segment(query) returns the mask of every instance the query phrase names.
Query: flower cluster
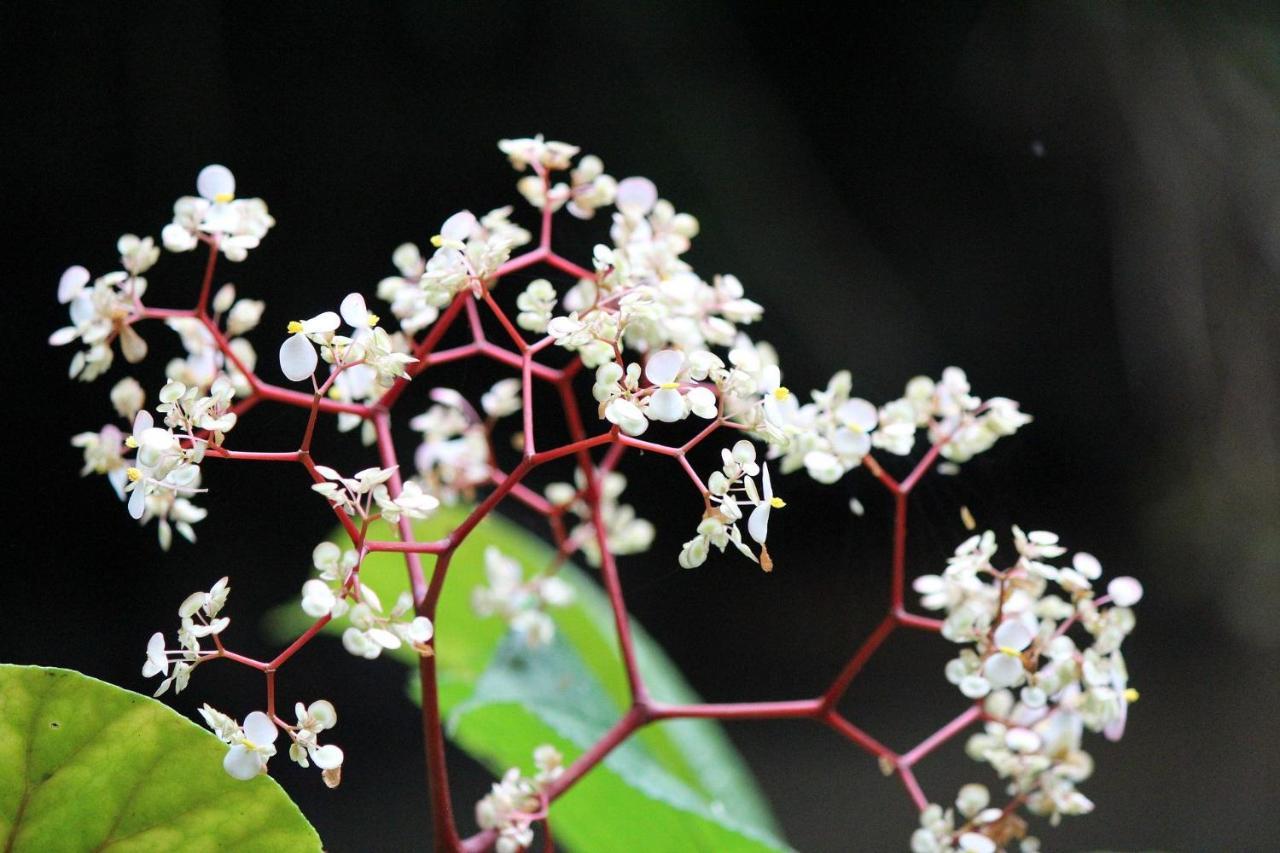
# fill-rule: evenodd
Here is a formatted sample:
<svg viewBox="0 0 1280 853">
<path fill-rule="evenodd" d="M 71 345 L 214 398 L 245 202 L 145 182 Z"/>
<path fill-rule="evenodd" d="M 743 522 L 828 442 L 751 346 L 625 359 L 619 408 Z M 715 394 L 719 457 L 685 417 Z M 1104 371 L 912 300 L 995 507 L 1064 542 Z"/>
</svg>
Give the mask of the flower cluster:
<svg viewBox="0 0 1280 853">
<path fill-rule="evenodd" d="M 567 536 L 566 554 L 580 549 L 589 565 L 600 567 L 602 556 L 593 518 L 599 518 L 604 529 L 604 537 L 610 553 L 618 556 L 641 553 L 648 550 L 656 534 L 653 523 L 638 517 L 634 506 L 619 502 L 627 484 L 626 476 L 616 471 L 594 471 L 597 490 L 594 513 L 586 498 L 587 478 L 581 466 L 574 469 L 574 483 L 554 482 L 546 486 L 545 493 L 548 500 L 558 511 L 575 515 L 579 520 Z"/>
<path fill-rule="evenodd" d="M 334 397 L 338 399 L 373 402 L 380 390 L 388 388 L 399 378 L 409 379 L 406 367 L 418 360 L 409 354 L 407 340 L 403 335 L 391 335 L 378 326 L 380 318 L 368 310 L 364 298 L 358 293 L 350 293 L 342 302 L 338 313 L 327 311 L 306 320 L 291 321 L 288 326 L 288 336 L 279 351 L 280 369 L 288 379 L 295 382 L 313 378 L 321 358 L 333 367 Z M 336 335 L 342 320 L 351 327 L 350 335 Z M 349 430 L 353 424 L 349 421 L 339 425 Z"/>
<path fill-rule="evenodd" d="M 473 609 L 482 618 L 500 616 L 529 648 L 535 648 L 549 644 L 555 636 L 555 625 L 546 608 L 566 606 L 574 600 L 574 590 L 567 582 L 555 575 L 539 575 L 526 580 L 523 569 L 519 562 L 505 555 L 496 547 L 488 546 L 484 555 L 487 585 L 477 586 L 473 591 L 471 600 Z"/>
<path fill-rule="evenodd" d="M 275 743 L 282 727 L 292 742 L 289 749 L 290 758 L 305 769 L 313 763 L 322 771 L 323 782 L 332 789 L 341 782 L 341 769 L 344 759 L 343 751 L 335 745 L 319 745 L 318 738 L 320 733 L 336 725 L 337 715 L 333 705 L 326 700 L 318 700 L 305 707 L 301 702 L 295 705 L 297 725 L 290 725 L 261 711 L 253 711 L 245 719 L 243 727 L 230 717 L 205 704 L 199 710 L 207 725 L 229 748 L 223 762 L 224 769 L 234 778 L 247 781 L 267 772 L 268 761 L 277 753 Z"/>
<path fill-rule="evenodd" d="M 848 370 L 835 373 L 824 390 L 811 392 L 811 402 L 803 405 L 791 394 L 764 408 L 766 436 L 782 435 L 773 447 L 784 473 L 804 468 L 814 480 L 833 484 L 849 471 L 860 466 L 873 447 L 901 457 L 912 452 L 918 431 L 923 429 L 944 458 L 957 464 L 991 448 L 999 437 L 1011 435 L 1031 420 L 1013 400 L 1000 397 L 984 400 L 972 395 L 965 372 L 957 367 L 947 367 L 938 381 L 919 375 L 908 382 L 903 396 L 879 407 L 861 398 L 851 396 L 852 378 Z"/>
<path fill-rule="evenodd" d="M 236 181 L 231 171 L 223 166 L 215 164 L 204 167 L 197 177 L 197 196 L 184 196 L 175 203 L 173 221 L 163 229 L 161 236 L 165 248 L 171 252 L 191 251 L 201 242 L 212 242 L 229 261 L 244 261 L 249 249 L 256 248 L 275 222 L 262 198 L 237 199 L 235 195 Z"/>
<path fill-rule="evenodd" d="M 230 623 L 229 617 L 218 615 L 225 604 L 230 591 L 227 577 L 222 577 L 208 592 L 198 591 L 185 598 L 178 611 L 181 622 L 177 635 L 179 648 L 174 650 L 166 649 L 163 633 L 157 632 L 151 636 L 147 646 L 146 660 L 142 668 L 142 675 L 148 678 L 158 675 L 166 676 L 153 696 L 161 696 L 173 685 L 176 695 L 188 686 L 191 672 L 202 662 L 220 655 L 220 645 L 218 651 L 203 651 L 199 643 L 202 638 L 211 637 L 217 644 L 219 636 Z M 170 675 L 170 663 L 174 669 Z"/>
<path fill-rule="evenodd" d="M 680 468 L 701 499 L 702 513 L 677 562 L 690 569 L 730 547 L 770 572 L 769 530 L 772 513 L 784 507 L 771 476 L 802 471 L 827 485 L 864 466 L 895 496 L 893 596 L 885 623 L 851 658 L 852 670 L 896 628 L 934 630 L 961 647 L 944 674 L 974 704 L 916 748 L 900 755 L 834 726 L 900 774 L 922 817 L 910 846 L 919 853 L 1038 851 L 1019 810 L 1058 820 L 1093 808 L 1077 786 L 1091 775 L 1092 758 L 1080 747 L 1085 729 L 1119 739 L 1134 699 L 1120 645 L 1132 629 L 1142 587 L 1134 578 L 1115 578 L 1101 590 L 1102 565 L 1087 553 L 1067 554 L 1053 533 L 1014 529 L 1017 562 L 998 570 L 994 533 L 977 534 L 961 545 L 941 573 L 915 579 L 924 607 L 945 618 L 918 617 L 905 608 L 907 496 L 927 470 L 952 471 L 1031 421 L 1011 399 L 976 397 L 961 368 L 909 380 L 901 397 L 879 406 L 854 394 L 852 374 L 842 370 L 803 400 L 786 387 L 775 348 L 748 333 L 763 313 L 735 276 L 696 273 L 685 258 L 700 227 L 643 177 L 616 178 L 575 146 L 537 136 L 499 143 L 519 177 L 515 188 L 541 215 L 539 239 L 527 253 L 512 255 L 534 239 L 505 206 L 478 217 L 466 209 L 447 217 L 427 254 L 410 242 L 393 251 L 395 272 L 376 285 L 399 328 L 385 329 L 361 293 L 349 293 L 334 310 L 290 323 L 277 352 L 281 373 L 306 391 L 273 385 L 256 374 L 258 355 L 246 336 L 258 326 L 266 306 L 212 280 L 219 258 L 242 261 L 275 224 L 262 200 L 235 198 L 235 176 L 217 164 L 199 172 L 196 196 L 181 197 L 159 239 L 126 234 L 117 241 L 120 269 L 95 279 L 81 266 L 65 271 L 57 290 L 72 319 L 50 342 L 82 345 L 70 364 L 71 377 L 91 381 L 112 367 L 116 340 L 126 361 L 138 364 L 149 351 L 135 325 L 160 320 L 176 334 L 185 354 L 168 362 L 153 410 L 139 381 L 123 378 L 110 389 L 111 406 L 126 423 L 74 435 L 85 473 L 102 474 L 140 522 L 155 519 L 163 548 L 176 532 L 190 540 L 205 511 L 192 504 L 208 459 L 301 464 L 341 521 L 352 547 L 323 542 L 311 554 L 316 574 L 301 585 L 300 607 L 315 622 L 271 661 L 257 661 L 223 648 L 227 578 L 183 601 L 176 649 L 158 632 L 148 642 L 143 676 L 163 678 L 156 695 L 185 689 L 196 666 L 213 659 L 233 660 L 267 677 L 267 706 L 239 722 L 207 705 L 200 712 L 228 749 L 223 766 L 241 780 L 264 773 L 283 729 L 293 762 L 320 767 L 326 785 L 340 782 L 343 750 L 319 741 L 338 718 L 327 700 L 295 704 L 296 723 L 283 721 L 276 708 L 276 672 L 332 620 L 341 620 L 345 650 L 368 660 L 395 649 L 432 657 L 435 614 L 448 561 L 485 512 L 508 498 L 546 518 L 557 552 L 545 572 L 526 578 L 522 565 L 491 547 L 485 553 L 486 583 L 471 592 L 476 614 L 501 618 L 529 647 L 546 646 L 556 634 L 549 610 L 572 603 L 573 589 L 554 571 L 575 553 L 599 568 L 615 614 L 626 613 L 613 556 L 643 552 L 654 542 L 656 528 L 622 500 L 628 479 L 616 468 L 627 453 Z M 524 850 L 564 780 L 561 755 L 545 745 L 535 752 L 536 776 L 511 769 L 476 806 L 476 820 L 502 853 Z M 474 405 L 455 389 L 431 387 L 428 408 L 408 423 L 420 437 L 410 478 L 401 483 L 390 409 L 427 366 L 475 358 L 488 358 L 520 374 L 494 383 Z M 997 809 L 984 785 L 965 785 L 951 809 L 928 804 L 912 768 L 935 747 L 979 720 L 966 751 L 995 770 L 1011 800 Z M 299 407 L 309 414 L 302 442 L 283 452 L 244 451 L 224 446 L 245 411 L 265 401 Z M 161 250 L 186 253 L 202 244 L 210 252 L 195 308 L 156 308 L 142 303 Z M 314 459 L 311 438 L 322 414 L 376 448 L 377 463 L 348 477 Z M 362 558 L 374 551 L 404 551 L 412 588 L 387 608 L 359 575 Z M 550 221 L 561 210 L 580 220 L 605 219 L 609 232 L 582 267 L 554 250 Z M 481 500 L 481 507 L 446 537 L 415 542 L 412 521 L 432 516 L 440 504 Z M 538 382 L 557 390 L 571 442 L 552 447 L 532 407 Z M 619 622 L 620 647 L 637 706 L 615 729 L 624 738 L 644 723 L 644 677 Z M 723 428 L 735 433 L 704 483 L 689 453 Z M 495 290 L 500 280 L 539 263 L 573 278 L 566 288 L 532 275 L 520 293 Z M 510 438 L 522 462 L 504 472 L 494 435 L 503 418 L 524 414 Z M 911 474 L 899 481 L 881 466 L 878 454 L 909 456 L 923 431 L 926 445 Z M 574 472 L 536 492 L 523 478 L 539 465 L 571 463 Z M 583 374 L 592 380 L 595 418 L 583 419 L 573 390 Z M 760 717 L 795 716 L 796 702 L 748 703 Z M 822 707 L 834 709 L 852 677 L 841 675 L 827 688 Z M 424 690 L 424 722 L 439 737 L 440 707 Z M 669 715 L 715 716 L 716 705 L 669 706 Z M 437 814 L 449 815 L 448 796 L 436 783 L 444 768 L 431 772 Z M 472 340 L 440 347 L 461 316 Z M 401 542 L 374 541 L 376 519 L 390 523 Z M 424 578 L 420 554 L 437 554 L 436 576 Z M 483 312 L 502 327 L 502 342 L 487 338 Z"/>
<path fill-rule="evenodd" d="M 352 655 L 374 660 L 385 650 L 395 650 L 407 645 L 423 656 L 434 653 L 428 644 L 435 632 L 431 619 L 414 613 L 412 598 L 407 591 L 400 594 L 393 608 L 385 613 L 380 599 L 373 589 L 359 580 L 359 555 L 353 550 L 344 551 L 332 542 L 322 542 L 313 549 L 312 557 L 318 576 L 305 582 L 301 592 L 301 608 L 310 617 L 327 620 L 346 617 L 349 623 L 342 636 L 343 647 Z"/>
<path fill-rule="evenodd" d="M 910 846 L 912 853 L 993 853 L 1006 848 L 1011 841 L 1017 840 L 1019 853 L 1040 853 L 1040 842 L 1036 837 L 1025 835 L 1025 823 L 1013 812 L 989 806 L 992 798 L 986 786 L 974 783 L 965 785 L 958 792 L 954 808 L 943 809 L 939 804 L 930 804 L 920 814 L 920 826 L 911 837 Z M 956 826 L 957 815 L 964 820 L 960 826 Z"/>
<path fill-rule="evenodd" d="M 433 405 L 409 422 L 409 428 L 423 436 L 414 457 L 418 480 L 425 489 L 448 505 L 472 497 L 477 487 L 489 483 L 492 471 L 488 427 L 464 396 L 452 389 L 434 388 L 431 392 Z M 511 385 L 498 384 L 486 396 L 485 408 L 495 417 L 517 411 Z"/>
<path fill-rule="evenodd" d="M 132 327 L 141 314 L 141 299 L 147 289 L 147 280 L 141 275 L 157 261 L 159 252 L 151 238 L 139 239 L 136 235 L 125 234 L 116 243 L 125 269 L 99 277 L 90 285 L 91 274 L 82 266 L 69 267 L 63 274 L 58 285 L 58 302 L 68 305 L 71 324 L 55 331 L 49 338 L 50 345 L 61 346 L 79 341 L 87 348 L 76 353 L 69 367 L 69 377 L 91 382 L 109 369 L 114 361 L 113 343 L 118 339 L 125 360 L 134 365 L 146 358 L 148 347 L 146 342 Z"/>
<path fill-rule="evenodd" d="M 992 531 L 975 535 L 959 546 L 943 574 L 918 577 L 913 585 L 926 609 L 945 612 L 941 635 L 965 647 L 946 667 L 946 676 L 966 697 L 983 701 L 984 731 L 971 737 L 966 750 L 973 759 L 990 764 L 1019 803 L 1056 824 L 1063 816 L 1088 813 L 1094 805 L 1075 785 L 1091 776 L 1093 761 L 1080 747 L 1084 729 L 1118 740 L 1123 734 L 1130 702 L 1135 701 L 1120 646 L 1135 624 L 1132 608 L 1142 598 L 1142 587 L 1133 577 L 1114 577 L 1101 595 L 1095 588 L 1102 575 L 1101 562 L 1086 552 L 1075 553 L 1069 566 L 1050 563 L 1068 553 L 1054 533 L 1039 530 L 1028 533 L 1013 527 L 1017 560 L 1009 569 L 999 570 L 991 563 L 997 549 Z"/>
<path fill-rule="evenodd" d="M 766 545 L 770 514 L 775 509 L 782 509 L 786 502 L 774 495 L 767 464 L 758 464 L 755 446 L 746 440 L 739 440 L 731 450 L 722 450 L 723 466 L 709 477 L 707 506 L 694 538 L 684 543 L 679 558 L 680 565 L 685 568 L 693 568 L 704 563 L 712 546 L 723 552 L 729 544 L 754 561 L 758 560 L 755 554 L 744 542 L 738 524 L 743 518 L 743 504 L 753 507 L 747 519 L 747 533 L 760 547 L 759 563 L 766 572 L 774 567 Z M 755 476 L 760 476 L 760 488 L 756 486 Z"/>
<path fill-rule="evenodd" d="M 547 803 L 545 788 L 563 774 L 562 755 L 552 746 L 543 744 L 533 752 L 536 772 L 533 778 L 524 777 L 519 768 L 510 768 L 499 781 L 493 784 L 490 793 L 476 803 L 476 823 L 483 829 L 496 831 L 495 853 L 518 853 L 528 848 L 534 840 L 532 824 L 546 817 Z"/>
<path fill-rule="evenodd" d="M 398 494 L 392 497 L 388 484 L 396 472 L 395 468 L 372 467 L 361 470 L 351 477 L 345 477 L 329 466 L 315 465 L 315 471 L 323 480 L 312 485 L 313 490 L 326 498 L 335 506 L 347 514 L 365 519 L 380 517 L 392 523 L 398 522 L 400 518 L 426 519 L 438 508 L 440 502 L 412 480 L 404 483 Z"/>
<path fill-rule="evenodd" d="M 662 350 L 651 355 L 643 368 L 643 375 L 650 385 L 640 390 L 641 366 L 633 362 L 624 369 L 616 362 L 607 362 L 597 369 L 593 395 L 600 405 L 601 416 L 618 426 L 629 435 L 639 435 L 646 430 L 650 421 L 674 422 L 682 420 L 692 414 L 705 419 L 715 419 L 719 414 L 716 395 L 712 390 L 696 383 L 706 380 L 709 371 L 719 359 L 704 351 L 694 354 L 701 357 L 687 359 L 683 353 L 675 350 Z"/>
</svg>

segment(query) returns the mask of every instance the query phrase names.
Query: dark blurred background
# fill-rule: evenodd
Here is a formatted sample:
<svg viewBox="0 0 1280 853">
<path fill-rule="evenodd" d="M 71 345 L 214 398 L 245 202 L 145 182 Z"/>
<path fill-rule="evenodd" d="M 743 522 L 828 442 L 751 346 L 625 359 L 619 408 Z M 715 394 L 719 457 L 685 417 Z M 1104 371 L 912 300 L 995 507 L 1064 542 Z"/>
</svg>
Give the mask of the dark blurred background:
<svg viewBox="0 0 1280 853">
<path fill-rule="evenodd" d="M 687 3 L 327 4 L 3 5 L 3 214 L 11 317 L 3 384 L 11 395 L 6 461 L 15 507 L 0 622 L 0 660 L 72 667 L 139 691 L 144 644 L 187 593 L 231 573 L 238 638 L 252 654 L 271 650 L 250 628 L 271 605 L 294 598 L 331 517 L 275 469 L 212 466 L 200 543 L 163 554 L 96 480 L 78 479 L 79 453 L 66 440 L 109 419 L 108 378 L 88 387 L 65 381 L 69 350 L 51 351 L 43 341 L 65 318 L 53 295 L 62 269 L 75 262 L 105 273 L 121 232 L 157 235 L 202 165 L 221 161 L 236 171 L 241 195 L 262 195 L 280 223 L 242 266 L 224 264 L 219 275 L 269 305 L 257 342 L 269 378 L 284 321 L 332 307 L 353 288 L 371 294 L 400 241 L 424 243 L 451 211 L 520 202 L 496 139 L 542 132 L 600 155 L 612 175 L 644 174 L 704 228 L 688 258 L 702 273 L 735 272 L 768 311 L 758 334 L 777 345 L 792 389 L 819 387 L 836 368 L 852 368 L 858 394 L 888 400 L 911 375 L 964 365 L 978 394 L 1018 398 L 1037 422 L 950 478 L 929 478 L 913 500 L 911 572 L 934 572 L 964 534 L 958 507 L 968 505 L 983 526 L 1047 528 L 1148 588 L 1127 653 L 1140 700 L 1123 743 L 1095 742 L 1094 814 L 1042 832 L 1046 849 L 1274 850 L 1280 578 L 1280 14 L 1274 4 L 887 4 L 841 20 L 786 4 Z M 772 576 L 727 557 L 685 573 L 674 562 L 697 498 L 637 482 L 637 508 L 663 528 L 651 555 L 622 563 L 630 607 L 710 700 L 780 698 L 814 694 L 874 624 L 887 599 L 887 504 L 866 475 L 832 488 L 785 480 L 790 508 L 774 521 Z M 339 792 L 287 767 L 277 774 L 334 850 L 385 849 L 423 849 L 429 841 L 417 725 L 394 664 L 356 661 L 332 646 L 290 664 L 286 692 L 335 700 L 350 761 Z M 799 850 L 902 850 L 915 823 L 906 795 L 862 754 L 815 725 L 770 723 L 729 728 Z M 843 705 L 852 720 L 904 750 L 964 706 L 940 673 L 951 649 L 936 637 L 896 634 Z M 232 667 L 210 667 L 173 705 L 187 714 L 207 698 L 239 716 L 260 702 L 260 680 Z M 194 295 L 200 261 L 166 257 L 150 276 L 154 304 L 185 305 Z M 927 793 L 948 802 L 959 783 L 986 776 L 955 748 L 920 769 Z M 465 813 L 489 776 L 454 752 L 455 791 Z M 254 447 L 293 420 L 263 408 L 232 437 Z M 564 250 L 586 253 L 603 224 L 567 227 Z M 460 366 L 456 384 L 469 388 L 494 377 Z M 351 442 L 331 441 L 337 459 L 360 457 Z M 845 509 L 854 493 L 869 507 L 860 520 Z"/>
</svg>

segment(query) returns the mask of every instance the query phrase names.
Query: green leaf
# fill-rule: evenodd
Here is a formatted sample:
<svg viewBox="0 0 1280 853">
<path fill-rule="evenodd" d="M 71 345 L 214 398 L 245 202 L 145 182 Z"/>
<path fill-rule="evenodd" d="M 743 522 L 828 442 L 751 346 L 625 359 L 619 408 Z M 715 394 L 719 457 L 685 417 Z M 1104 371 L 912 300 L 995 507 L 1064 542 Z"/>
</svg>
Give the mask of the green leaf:
<svg viewBox="0 0 1280 853">
<path fill-rule="evenodd" d="M 226 747 L 216 737 L 159 702 L 67 669 L 0 665 L 0 848 L 15 853 L 52 853 L 87 850 L 138 853 L 142 851 L 320 851 L 318 835 L 280 787 L 266 775 L 245 783 L 233 779 L 221 769 Z"/>
<path fill-rule="evenodd" d="M 574 604 L 553 610 L 558 635 L 549 649 L 529 650 L 511 636 L 501 619 L 478 619 L 470 609 L 471 590 L 485 582 L 483 554 L 486 546 L 495 546 L 524 565 L 527 574 L 549 563 L 554 553 L 544 542 L 509 521 L 492 515 L 480 523 L 454 555 L 436 616 L 436 648 L 441 705 L 448 737 L 498 775 L 515 765 L 532 774 L 531 751 L 543 742 L 555 745 L 569 763 L 587 749 L 626 712 L 628 691 L 608 600 L 597 584 L 576 566 L 565 564 L 559 574 L 577 592 Z M 634 734 L 553 804 L 551 814 L 557 841 L 575 850 L 616 849 L 623 839 L 643 839 L 645 851 L 712 849 L 719 851 L 789 850 L 749 771 L 716 721 L 674 720 L 645 727 Z M 654 640 L 631 620 L 638 662 L 652 696 L 663 701 L 684 703 L 700 701 Z M 361 578 L 388 602 L 409 586 L 402 556 L 374 551 L 364 561 Z M 462 522 L 468 508 L 445 508 L 415 528 L 420 541 L 438 538 Z M 281 639 L 291 638 L 311 623 L 295 603 L 276 610 L 270 630 Z M 418 699 L 415 655 L 403 650 L 396 657 L 412 666 L 411 694 Z M 373 538 L 396 538 L 392 528 L 376 524 L 371 531 Z M 463 801 L 457 811 L 468 814 L 470 803 Z M 344 626 L 330 625 L 329 633 L 340 633 Z M 472 802 L 487 792 L 475 791 Z"/>
</svg>

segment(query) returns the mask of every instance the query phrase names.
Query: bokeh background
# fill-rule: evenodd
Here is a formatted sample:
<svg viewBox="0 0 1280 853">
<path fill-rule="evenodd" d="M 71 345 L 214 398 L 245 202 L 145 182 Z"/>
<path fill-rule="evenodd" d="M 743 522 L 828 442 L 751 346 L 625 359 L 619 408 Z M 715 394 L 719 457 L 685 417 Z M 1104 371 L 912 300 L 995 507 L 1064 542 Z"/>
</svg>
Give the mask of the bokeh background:
<svg viewBox="0 0 1280 853">
<path fill-rule="evenodd" d="M 156 235 L 204 163 L 229 164 L 244 194 L 264 196 L 280 223 L 245 264 L 221 272 L 269 307 L 256 341 L 270 376 L 275 329 L 377 284 L 397 243 L 425 240 L 453 210 L 520 203 L 496 139 L 542 132 L 600 154 L 612 175 L 645 174 L 704 227 L 689 258 L 702 273 L 735 272 L 768 311 L 759 333 L 778 347 L 792 389 L 819 387 L 836 368 L 852 368 L 858 394 L 888 400 L 911 375 L 964 365 L 978 394 L 1018 398 L 1038 421 L 952 478 L 929 478 L 913 502 L 912 573 L 935 571 L 962 536 L 961 504 L 984 526 L 1050 528 L 1148 587 L 1127 655 L 1141 698 L 1122 744 L 1096 744 L 1095 813 L 1043 834 L 1047 849 L 1274 850 L 1277 807 L 1280 602 L 1280 14 L 1273 3 L 890 4 L 839 19 L 784 3 L 614 3 L 5 5 L 0 13 L 4 96 L 3 216 L 8 304 L 5 373 L 10 534 L 0 617 L 0 660 L 68 666 L 137 690 L 145 641 L 187 593 L 231 573 L 238 640 L 266 655 L 270 644 L 250 628 L 270 606 L 295 596 L 331 518 L 319 502 L 252 465 L 214 471 L 199 543 L 163 554 L 97 481 L 81 481 L 69 435 L 107 420 L 106 384 L 75 386 L 64 380 L 68 355 L 43 343 L 64 318 L 53 296 L 60 271 L 74 262 L 104 272 L 124 231 Z M 814 693 L 872 627 L 887 598 L 887 507 L 868 476 L 832 487 L 787 480 L 788 510 L 775 521 L 772 576 L 727 557 L 686 573 L 674 561 L 697 497 L 669 492 L 670 477 L 636 483 L 635 503 L 662 528 L 652 555 L 622 563 L 630 606 L 709 700 L 797 697 Z M 339 792 L 285 766 L 279 776 L 335 851 L 429 847 L 417 724 L 393 664 L 356 662 L 333 647 L 291 663 L 287 689 L 337 702 L 349 767 Z M 729 728 L 799 850 L 902 850 L 915 821 L 906 795 L 862 754 L 815 725 L 761 722 Z M 940 674 L 949 650 L 939 639 L 896 634 L 842 707 L 888 745 L 904 749 L 964 705 Z M 188 714 L 208 697 L 239 714 L 260 703 L 258 678 L 232 667 L 210 667 L 173 705 Z M 166 260 L 151 276 L 154 300 L 178 305 L 195 293 L 197 260 Z M 955 750 L 921 768 L 926 792 L 942 800 L 980 772 Z M 461 754 L 450 753 L 460 803 L 480 796 L 489 777 Z M 292 423 L 261 409 L 236 432 L 246 443 Z M 600 224 L 567 229 L 565 251 L 588 252 Z M 861 520 L 846 511 L 851 494 L 869 507 Z M 461 388 L 491 379 L 459 369 Z"/>
</svg>

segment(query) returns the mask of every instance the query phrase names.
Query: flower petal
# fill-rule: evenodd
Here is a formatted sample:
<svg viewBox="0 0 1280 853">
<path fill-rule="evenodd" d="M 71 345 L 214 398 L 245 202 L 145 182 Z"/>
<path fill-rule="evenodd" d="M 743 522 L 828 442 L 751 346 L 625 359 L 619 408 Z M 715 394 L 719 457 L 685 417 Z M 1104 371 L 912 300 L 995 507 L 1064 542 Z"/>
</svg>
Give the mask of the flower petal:
<svg viewBox="0 0 1280 853">
<path fill-rule="evenodd" d="M 289 380 L 297 382 L 312 376 L 318 364 L 318 356 L 313 345 L 304 334 L 294 334 L 289 336 L 279 350 L 279 359 L 281 370 Z"/>
<path fill-rule="evenodd" d="M 253 711 L 246 717 L 243 727 L 246 737 L 259 746 L 274 743 L 278 736 L 278 730 L 274 723 L 268 715 L 260 711 Z"/>
<path fill-rule="evenodd" d="M 1140 582 L 1133 577 L 1123 576 L 1112 579 L 1108 586 L 1108 593 L 1116 605 L 1122 607 L 1130 607 L 1138 603 L 1143 596 L 1143 588 Z"/>
<path fill-rule="evenodd" d="M 344 298 L 340 306 L 340 313 L 343 320 L 350 326 L 360 328 L 369 326 L 368 318 L 369 312 L 363 296 L 359 293 L 351 293 Z"/>
<path fill-rule="evenodd" d="M 666 422 L 673 422 L 678 421 L 686 415 L 684 401 L 679 391 L 675 389 L 662 389 L 653 394 L 649 401 L 646 411 L 648 417 L 654 420 Z"/>
<path fill-rule="evenodd" d="M 763 544 L 767 541 L 768 524 L 771 507 L 768 502 L 764 502 L 754 508 L 748 519 L 748 532 L 752 539 L 758 543 Z"/>
<path fill-rule="evenodd" d="M 226 772 L 234 778 L 243 781 L 249 781 L 262 773 L 264 766 L 258 754 L 242 745 L 238 744 L 232 746 L 224 758 L 223 765 Z"/>
<path fill-rule="evenodd" d="M 615 198 L 615 204 L 619 210 L 626 214 L 637 215 L 647 215 L 657 201 L 657 193 L 656 186 L 649 179 L 642 177 L 630 177 L 618 182 Z"/>
<path fill-rule="evenodd" d="M 1009 648 L 1019 651 L 1026 649 L 1033 637 L 1033 632 L 1020 618 L 1008 619 L 999 626 L 994 633 L 993 639 L 996 646 L 1000 648 Z"/>
<path fill-rule="evenodd" d="M 84 266 L 76 265 L 67 269 L 61 276 L 58 288 L 58 301 L 62 304 L 66 304 L 72 301 L 81 291 L 90 278 L 90 273 Z"/>
<path fill-rule="evenodd" d="M 234 196 L 235 186 L 235 180 L 233 174 L 227 167 L 217 164 L 212 164 L 203 168 L 197 176 L 197 190 L 200 196 L 211 201 L 217 201 L 219 196 Z"/>
<path fill-rule="evenodd" d="M 656 386 L 675 381 L 675 380 L 685 360 L 683 354 L 675 350 L 662 350 L 652 355 L 647 362 L 645 369 L 645 377 Z"/>
<path fill-rule="evenodd" d="M 442 225 L 440 234 L 445 240 L 462 242 L 469 238 L 475 226 L 476 218 L 470 211 L 464 210 L 450 216 Z"/>
<path fill-rule="evenodd" d="M 311 758 L 317 766 L 323 770 L 327 770 L 339 767 L 343 764 L 344 756 L 342 750 L 337 746 L 330 744 L 318 748 L 309 754 Z"/>
<path fill-rule="evenodd" d="M 303 322 L 303 326 L 305 334 L 322 334 L 332 332 L 337 330 L 340 324 L 340 319 L 337 313 L 330 311 L 325 311 Z"/>
</svg>

